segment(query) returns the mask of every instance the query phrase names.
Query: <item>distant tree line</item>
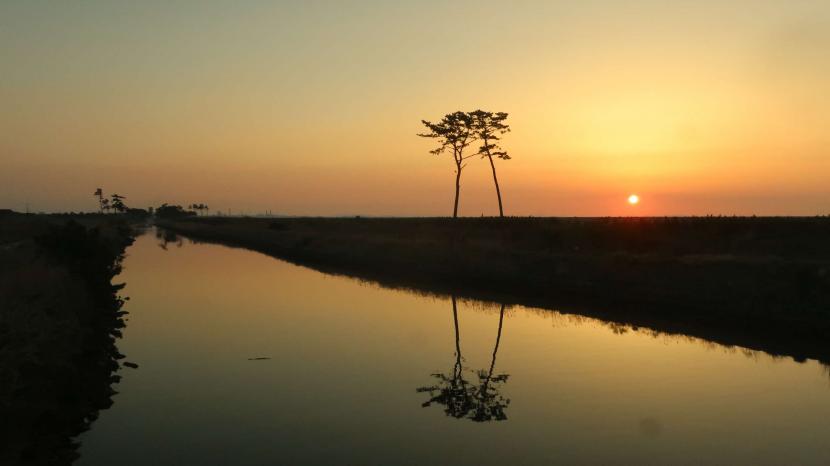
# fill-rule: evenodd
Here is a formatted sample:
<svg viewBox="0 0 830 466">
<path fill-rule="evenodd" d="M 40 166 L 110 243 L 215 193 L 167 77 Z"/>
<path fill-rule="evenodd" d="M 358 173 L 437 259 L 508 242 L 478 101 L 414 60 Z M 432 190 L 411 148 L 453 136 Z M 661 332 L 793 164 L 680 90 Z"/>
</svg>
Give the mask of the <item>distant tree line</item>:
<svg viewBox="0 0 830 466">
<path fill-rule="evenodd" d="M 465 160 L 477 156 L 488 159 L 492 173 L 497 197 L 500 217 L 504 216 L 502 200 L 494 159 L 510 160 L 510 156 L 499 144 L 502 135 L 510 131 L 510 126 L 505 122 L 509 114 L 502 112 L 492 112 L 480 110 L 470 112 L 457 111 L 446 115 L 439 121 L 434 123 L 423 119 L 422 124 L 427 128 L 427 132 L 418 134 L 417 136 L 434 139 L 438 142 L 438 146 L 429 152 L 436 155 L 451 153 L 455 166 L 455 192 L 453 212 L 453 217 L 457 218 L 460 193 L 460 184 L 462 171 L 466 166 Z M 480 144 L 476 152 L 467 152 L 468 147 L 477 142 Z"/>
<path fill-rule="evenodd" d="M 100 214 L 107 214 L 112 213 L 121 214 L 125 214 L 130 217 L 135 219 L 144 218 L 151 214 L 148 210 L 128 207 L 125 202 L 126 196 L 118 194 L 113 194 L 108 197 L 104 195 L 102 188 L 97 188 L 93 195 L 97 200 Z"/>
<path fill-rule="evenodd" d="M 186 210 L 180 205 L 169 205 L 165 203 L 155 209 L 155 215 L 157 218 L 168 219 L 177 219 L 196 216 L 197 212 L 190 210 Z"/>
<path fill-rule="evenodd" d="M 188 208 L 194 211 L 196 211 L 205 215 L 209 215 L 210 210 L 208 205 L 202 203 L 198 204 L 193 204 L 189 205 Z"/>
<path fill-rule="evenodd" d="M 126 213 L 129 209 L 124 202 L 127 197 L 117 194 L 112 194 L 108 199 L 103 193 L 102 188 L 97 188 L 93 195 L 98 200 L 100 213 L 108 213 L 111 211 L 118 213 Z"/>
<path fill-rule="evenodd" d="M 210 207 L 206 204 L 202 203 L 192 203 L 185 208 L 180 205 L 170 205 L 165 203 L 154 209 L 150 206 L 149 210 L 129 208 L 125 203 L 126 197 L 118 194 L 113 194 L 108 197 L 104 194 L 102 188 L 97 188 L 93 195 L 97 199 L 100 213 L 106 214 L 111 212 L 132 214 L 155 215 L 160 218 L 180 218 L 200 215 L 209 215 L 210 211 Z"/>
<path fill-rule="evenodd" d="M 208 205 L 201 203 L 194 203 L 184 207 L 180 205 L 170 205 L 165 203 L 155 209 L 155 216 L 159 218 L 172 219 L 177 219 L 202 215 L 208 215 L 210 210 Z"/>
</svg>

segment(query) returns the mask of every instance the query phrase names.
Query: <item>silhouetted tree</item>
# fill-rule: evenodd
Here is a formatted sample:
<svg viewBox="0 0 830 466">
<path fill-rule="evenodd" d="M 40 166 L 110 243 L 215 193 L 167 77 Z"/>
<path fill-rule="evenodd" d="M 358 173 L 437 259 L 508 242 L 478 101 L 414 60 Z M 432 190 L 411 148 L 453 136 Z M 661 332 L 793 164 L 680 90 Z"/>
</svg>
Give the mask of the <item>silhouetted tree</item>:
<svg viewBox="0 0 830 466">
<path fill-rule="evenodd" d="M 155 216 L 159 218 L 166 219 L 173 219 L 196 216 L 196 212 L 190 210 L 186 210 L 180 205 L 169 205 L 165 203 L 155 209 Z"/>
<path fill-rule="evenodd" d="M 173 243 L 179 248 L 181 248 L 183 244 L 182 238 L 172 231 L 166 229 L 160 228 L 156 228 L 156 238 L 160 240 L 158 244 L 161 249 L 168 250 L 168 244 Z"/>
<path fill-rule="evenodd" d="M 462 170 L 465 166 L 464 161 L 473 155 L 464 155 L 464 150 L 474 141 L 475 136 L 472 130 L 472 117 L 467 113 L 458 111 L 444 116 L 440 122 L 434 123 L 424 120 L 422 122 L 430 132 L 417 134 L 421 137 L 437 139 L 439 143 L 439 147 L 429 152 L 436 155 L 442 154 L 446 151 L 452 151 L 453 159 L 456 167 L 455 192 L 453 218 L 457 218 L 460 190 L 460 181 Z"/>
<path fill-rule="evenodd" d="M 205 204 L 201 203 L 198 204 L 194 203 L 190 205 L 189 204 L 188 208 L 199 213 L 203 215 L 205 215 L 205 211 L 208 211 L 209 207 Z"/>
<path fill-rule="evenodd" d="M 97 188 L 93 195 L 97 197 L 98 198 L 99 206 L 99 212 L 103 213 L 104 209 L 104 204 L 105 198 L 104 200 L 102 188 Z"/>
<path fill-rule="evenodd" d="M 109 212 L 111 208 L 109 199 L 102 199 L 101 202 L 101 210 L 107 213 Z"/>
<path fill-rule="evenodd" d="M 501 306 L 498 333 L 489 371 L 482 370 L 478 371 L 479 384 L 470 383 L 464 376 L 464 370 L 462 361 L 456 297 L 452 295 L 453 318 L 455 330 L 455 362 L 451 374 L 436 373 L 431 375 L 439 380 L 437 385 L 416 388 L 416 392 L 426 392 L 430 393 L 430 399 L 421 405 L 427 407 L 434 403 L 442 404 L 446 415 L 459 419 L 466 418 L 476 422 L 483 422 L 495 420 L 499 421 L 507 419 L 504 411 L 511 401 L 503 396 L 498 392 L 498 384 L 505 383 L 508 378 L 507 374 L 494 375 L 495 362 L 501 336 L 505 306 Z"/>
<path fill-rule="evenodd" d="M 429 392 L 431 398 L 422 404 L 422 407 L 429 407 L 433 402 L 444 406 L 445 415 L 457 418 L 465 418 L 472 408 L 472 402 L 469 390 L 470 384 L 464 377 L 460 344 L 456 297 L 452 295 L 453 318 L 455 331 L 455 361 L 451 374 L 435 373 L 431 375 L 440 382 L 436 385 L 417 388 L 416 392 Z"/>
<path fill-rule="evenodd" d="M 505 122 L 509 114 L 502 112 L 493 113 L 481 110 L 477 110 L 469 114 L 472 121 L 472 129 L 477 138 L 482 143 L 477 154 L 487 158 L 489 160 L 493 176 L 498 202 L 500 218 L 504 216 L 501 195 L 493 159 L 494 157 L 506 160 L 512 158 L 499 145 L 500 135 L 504 134 L 510 131 L 509 126 Z"/>
<path fill-rule="evenodd" d="M 507 420 L 504 410 L 509 404 L 510 400 L 505 398 L 499 394 L 496 384 L 506 382 L 509 376 L 505 374 L 494 375 L 494 371 L 497 353 L 499 347 L 503 326 L 503 320 L 506 306 L 502 303 L 500 311 L 498 330 L 490 367 L 488 372 L 483 371 L 479 371 L 480 388 L 476 394 L 477 401 L 474 419 L 479 422 L 493 420 Z"/>
<path fill-rule="evenodd" d="M 126 212 L 127 208 L 123 201 L 126 197 L 116 194 L 111 195 L 111 208 L 120 213 Z"/>
</svg>

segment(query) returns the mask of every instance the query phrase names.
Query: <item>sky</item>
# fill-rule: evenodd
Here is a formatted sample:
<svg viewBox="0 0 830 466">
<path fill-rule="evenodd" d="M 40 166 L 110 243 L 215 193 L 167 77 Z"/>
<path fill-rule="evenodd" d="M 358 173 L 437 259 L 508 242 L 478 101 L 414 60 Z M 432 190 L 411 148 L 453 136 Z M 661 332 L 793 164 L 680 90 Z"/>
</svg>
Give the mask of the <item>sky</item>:
<svg viewBox="0 0 830 466">
<path fill-rule="evenodd" d="M 129 206 L 205 203 L 217 210 L 254 214 L 266 211 L 291 215 L 451 215 L 454 189 L 454 165 L 450 156 L 429 154 L 435 142 L 417 137 L 422 119 L 435 120 L 452 111 L 481 109 L 508 112 L 512 130 L 502 141 L 512 160 L 496 162 L 506 215 L 582 216 L 629 215 L 830 215 L 830 3 L 826 0 L 766 0 L 402 1 L 36 1 L 0 1 L 0 208 L 40 211 L 94 210 L 94 189 L 125 195 Z M 499 213 L 488 161 L 474 158 L 463 171 L 460 213 L 471 217 Z M 625 201 L 634 192 L 642 201 L 634 207 Z"/>
</svg>

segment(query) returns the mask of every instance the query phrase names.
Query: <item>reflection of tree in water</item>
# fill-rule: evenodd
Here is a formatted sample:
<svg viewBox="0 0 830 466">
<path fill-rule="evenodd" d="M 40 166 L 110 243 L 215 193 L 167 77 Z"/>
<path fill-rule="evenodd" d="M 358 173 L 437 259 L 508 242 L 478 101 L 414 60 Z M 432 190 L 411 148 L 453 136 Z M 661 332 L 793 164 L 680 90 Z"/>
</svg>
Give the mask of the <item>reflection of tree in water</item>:
<svg viewBox="0 0 830 466">
<path fill-rule="evenodd" d="M 160 240 L 159 245 L 162 249 L 167 250 L 169 244 L 174 243 L 178 248 L 182 247 L 183 243 L 182 238 L 172 231 L 161 228 L 156 228 L 156 238 Z"/>
<path fill-rule="evenodd" d="M 439 373 L 432 374 L 437 380 L 437 384 L 418 388 L 417 393 L 428 392 L 431 398 L 421 405 L 426 408 L 434 403 L 444 406 L 445 415 L 460 419 L 465 418 L 476 422 L 497 421 L 502 421 L 507 419 L 505 411 L 511 401 L 499 393 L 500 388 L 508 381 L 508 374 L 500 374 L 494 375 L 495 363 L 501 335 L 505 310 L 505 305 L 501 305 L 497 335 L 490 366 L 488 370 L 483 369 L 475 372 L 478 381 L 472 382 L 464 378 L 463 358 L 461 353 L 456 296 L 451 296 L 455 334 L 455 362 L 450 374 Z"/>
</svg>

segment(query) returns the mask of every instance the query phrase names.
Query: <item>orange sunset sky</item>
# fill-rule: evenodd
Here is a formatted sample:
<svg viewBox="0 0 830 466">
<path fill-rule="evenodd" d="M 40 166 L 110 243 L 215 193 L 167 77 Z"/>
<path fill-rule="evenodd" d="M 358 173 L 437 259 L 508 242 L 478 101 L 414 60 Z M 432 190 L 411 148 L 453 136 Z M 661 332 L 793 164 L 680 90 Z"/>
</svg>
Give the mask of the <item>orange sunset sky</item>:
<svg viewBox="0 0 830 466">
<path fill-rule="evenodd" d="M 711 214 L 810 215 L 830 213 L 830 4 L 827 0 L 567 1 L 472 1 L 110 2 L 82 2 L 3 1 L 0 8 L 0 208 L 42 211 L 95 210 L 94 188 L 126 195 L 131 206 L 203 202 L 215 209 L 305 215 L 450 215 L 452 207 L 454 165 L 449 157 L 429 155 L 433 142 L 416 137 L 422 119 L 434 120 L 451 111 L 482 109 L 509 112 L 513 131 L 503 141 L 513 160 L 497 162 L 507 215 L 696 215 Z M 462 176 L 461 215 L 496 215 L 497 206 L 487 161 L 473 160 Z M 632 192 L 641 197 L 636 207 L 626 201 Z"/>
</svg>

